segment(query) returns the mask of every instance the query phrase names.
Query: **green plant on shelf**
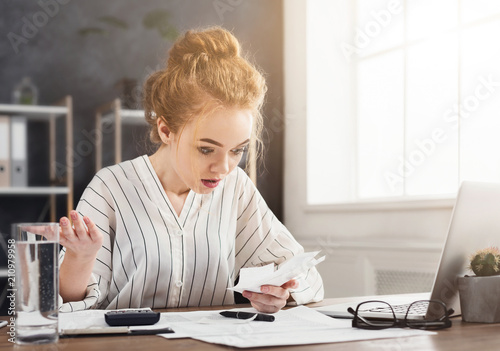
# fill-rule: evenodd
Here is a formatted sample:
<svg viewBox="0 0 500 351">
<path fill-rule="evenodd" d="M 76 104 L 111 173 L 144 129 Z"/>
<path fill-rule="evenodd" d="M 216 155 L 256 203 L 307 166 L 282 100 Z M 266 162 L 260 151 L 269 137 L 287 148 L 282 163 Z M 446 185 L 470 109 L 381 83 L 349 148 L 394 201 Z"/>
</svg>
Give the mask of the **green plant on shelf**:
<svg viewBox="0 0 500 351">
<path fill-rule="evenodd" d="M 156 9 L 145 14 L 142 20 L 143 27 L 147 29 L 156 30 L 164 40 L 172 40 L 176 39 L 179 33 L 175 27 L 170 22 L 170 14 L 168 11 L 161 9 Z M 126 22 L 114 16 L 107 15 L 97 18 L 97 21 L 101 24 L 98 26 L 92 26 L 80 28 L 78 32 L 81 36 L 96 35 L 101 35 L 108 36 L 110 27 L 122 30 L 127 30 L 129 27 Z"/>
</svg>

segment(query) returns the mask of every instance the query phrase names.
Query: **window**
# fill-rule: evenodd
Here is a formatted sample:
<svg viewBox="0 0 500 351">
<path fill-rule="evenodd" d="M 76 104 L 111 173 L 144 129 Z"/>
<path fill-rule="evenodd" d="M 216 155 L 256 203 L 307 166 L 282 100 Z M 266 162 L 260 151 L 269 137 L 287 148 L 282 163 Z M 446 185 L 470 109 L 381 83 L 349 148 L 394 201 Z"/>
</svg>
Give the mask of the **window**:
<svg viewBox="0 0 500 351">
<path fill-rule="evenodd" d="M 440 196 L 455 193 L 461 180 L 500 181 L 500 43 L 500 1 L 490 0 L 355 0 L 311 0 L 306 3 L 306 70 L 307 93 L 306 150 L 307 205 Z"/>
</svg>

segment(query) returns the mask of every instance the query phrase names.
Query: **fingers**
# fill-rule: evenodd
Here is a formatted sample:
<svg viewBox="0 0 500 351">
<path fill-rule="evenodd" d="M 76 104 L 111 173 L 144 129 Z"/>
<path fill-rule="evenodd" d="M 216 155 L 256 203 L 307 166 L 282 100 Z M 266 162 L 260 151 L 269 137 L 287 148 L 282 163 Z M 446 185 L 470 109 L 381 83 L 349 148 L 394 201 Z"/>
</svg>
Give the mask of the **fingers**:
<svg viewBox="0 0 500 351">
<path fill-rule="evenodd" d="M 283 284 L 281 287 L 269 285 L 265 285 L 261 286 L 261 293 L 255 293 L 248 291 L 243 291 L 243 296 L 250 300 L 252 306 L 261 312 L 268 313 L 273 313 L 277 312 L 286 305 L 287 301 L 290 297 L 290 293 L 288 289 L 293 289 L 298 287 L 298 282 L 293 279 Z"/>
<path fill-rule="evenodd" d="M 281 284 L 281 288 L 286 289 L 294 289 L 298 288 L 298 281 L 294 279 L 291 280 L 282 285 Z"/>
<path fill-rule="evenodd" d="M 285 288 L 274 286 L 267 285 L 263 285 L 262 287 L 261 285 L 261 290 L 264 296 L 266 295 L 281 299 L 287 300 L 288 299 L 290 295 L 289 291 Z"/>
<path fill-rule="evenodd" d="M 66 217 L 62 217 L 60 220 L 60 242 L 66 249 L 66 259 L 69 259 L 79 263 L 95 260 L 97 254 L 102 245 L 103 238 L 102 234 L 96 225 L 86 216 L 82 217 L 75 211 L 71 211 L 70 214 L 71 221 Z"/>
<path fill-rule="evenodd" d="M 285 306 L 290 295 L 290 294 L 287 290 L 280 287 L 270 286 L 264 286 L 260 289 L 264 292 L 262 293 L 255 293 L 247 291 L 243 291 L 243 296 L 250 300 L 250 301 L 255 308 L 261 312 L 268 313 L 274 313 L 278 311 Z"/>
<path fill-rule="evenodd" d="M 57 226 L 44 226 L 42 231 L 43 231 L 42 235 L 48 240 L 57 240 L 57 233 L 58 229 Z"/>
<path fill-rule="evenodd" d="M 45 238 L 48 240 L 52 240 L 56 239 L 57 235 L 57 227 L 43 224 L 36 224 L 32 225 L 20 225 L 19 228 L 21 231 L 43 236 Z"/>
<path fill-rule="evenodd" d="M 258 311 L 262 313 L 275 313 L 280 311 L 283 306 L 282 307 L 278 307 L 274 305 L 266 305 L 256 301 L 251 301 L 252 306 Z"/>
<path fill-rule="evenodd" d="M 97 227 L 94 222 L 91 221 L 89 217 L 85 216 L 84 215 L 83 219 L 88 229 L 89 235 L 92 241 L 99 242 L 103 241 L 102 240 L 102 234 Z"/>
<path fill-rule="evenodd" d="M 85 238 L 87 235 L 87 229 L 82 219 L 79 214 L 75 211 L 71 211 L 70 214 L 71 219 L 73 224 L 74 230 L 75 233 L 78 238 L 81 239 Z"/>
<path fill-rule="evenodd" d="M 102 242 L 102 235 L 95 224 L 86 216 L 83 217 L 83 221 L 80 215 L 75 211 L 71 211 L 70 215 L 73 225 L 72 227 L 70 220 L 66 217 L 62 217 L 60 220 L 61 233 L 60 237 L 62 246 L 66 242 L 73 242 L 79 240 L 84 240 L 89 239 L 96 242 Z"/>
<path fill-rule="evenodd" d="M 254 307 L 259 311 L 265 313 L 274 313 L 279 311 L 286 306 L 286 299 L 281 299 L 268 295 L 256 293 L 252 293 L 252 298 L 249 299 Z"/>
<path fill-rule="evenodd" d="M 75 235 L 70 223 L 69 219 L 66 217 L 62 217 L 59 222 L 60 226 L 60 241 L 61 245 L 65 246 L 66 243 L 72 241 L 76 239 L 76 235 Z"/>
</svg>

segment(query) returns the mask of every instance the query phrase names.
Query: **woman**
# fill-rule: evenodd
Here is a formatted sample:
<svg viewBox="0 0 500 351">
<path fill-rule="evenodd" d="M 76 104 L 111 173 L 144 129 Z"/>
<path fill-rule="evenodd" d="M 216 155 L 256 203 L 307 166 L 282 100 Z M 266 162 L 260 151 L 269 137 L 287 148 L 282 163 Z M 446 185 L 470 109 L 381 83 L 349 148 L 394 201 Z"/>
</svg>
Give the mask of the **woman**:
<svg viewBox="0 0 500 351">
<path fill-rule="evenodd" d="M 60 293 L 64 302 L 61 312 L 90 308 L 127 308 L 150 307 L 158 308 L 231 304 L 235 301 L 232 292 L 226 289 L 233 286 L 241 268 L 274 263 L 279 264 L 304 250 L 271 212 L 246 174 L 237 166 L 251 140 L 258 137 L 263 124 L 260 112 L 266 90 L 265 80 L 259 71 L 240 55 L 239 43 L 233 35 L 224 29 L 216 27 L 200 31 L 189 31 L 174 43 L 170 51 L 166 68 L 152 75 L 145 84 L 144 99 L 146 118 L 151 127 L 151 140 L 160 146 L 152 156 L 144 156 L 100 170 L 83 193 L 76 211 L 71 212 L 72 227 L 68 217 L 61 218 L 61 242 Z M 263 286 L 260 293 L 243 292 L 257 310 L 264 312 L 277 312 L 291 299 L 300 304 L 323 299 L 322 279 L 313 267 L 300 282 L 292 280 L 281 286 Z"/>
</svg>

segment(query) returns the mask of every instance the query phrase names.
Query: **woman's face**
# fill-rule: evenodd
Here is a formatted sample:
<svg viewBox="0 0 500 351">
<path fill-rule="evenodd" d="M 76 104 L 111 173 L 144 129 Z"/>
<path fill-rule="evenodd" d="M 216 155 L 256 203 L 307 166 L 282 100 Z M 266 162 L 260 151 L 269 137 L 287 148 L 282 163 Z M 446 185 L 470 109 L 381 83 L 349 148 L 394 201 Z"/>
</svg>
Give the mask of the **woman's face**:
<svg viewBox="0 0 500 351">
<path fill-rule="evenodd" d="M 187 124 L 180 135 L 173 135 L 172 148 L 172 155 L 174 159 L 172 164 L 179 178 L 192 190 L 197 193 L 204 194 L 211 193 L 227 175 L 237 167 L 250 141 L 253 122 L 253 116 L 249 110 L 230 108 L 218 110 L 210 116 Z"/>
</svg>

